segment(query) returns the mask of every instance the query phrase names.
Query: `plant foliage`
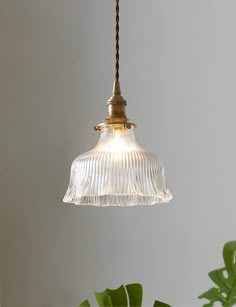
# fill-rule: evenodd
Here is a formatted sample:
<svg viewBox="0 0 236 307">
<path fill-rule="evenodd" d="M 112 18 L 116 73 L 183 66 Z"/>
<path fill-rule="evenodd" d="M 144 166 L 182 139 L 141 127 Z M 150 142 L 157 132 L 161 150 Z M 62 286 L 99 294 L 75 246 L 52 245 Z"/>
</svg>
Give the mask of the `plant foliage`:
<svg viewBox="0 0 236 307">
<path fill-rule="evenodd" d="M 208 299 L 209 303 L 203 305 L 203 307 L 212 307 L 216 302 L 220 302 L 224 307 L 230 307 L 236 305 L 236 241 L 230 241 L 225 244 L 223 248 L 223 256 L 225 267 L 212 271 L 208 274 L 211 279 L 217 286 L 210 289 L 206 292 L 199 296 L 200 300 L 201 298 Z"/>
<path fill-rule="evenodd" d="M 121 285 L 119 288 L 115 289 L 107 289 L 101 292 L 95 292 L 95 296 L 99 307 L 142 307 L 142 302 L 143 292 L 142 285 L 137 283 L 135 284 L 130 284 L 125 286 Z M 155 301 L 153 307 L 171 307 L 171 306 L 165 303 L 159 301 Z M 91 307 L 91 306 L 88 300 L 87 300 L 78 306 L 81 307 Z"/>
</svg>

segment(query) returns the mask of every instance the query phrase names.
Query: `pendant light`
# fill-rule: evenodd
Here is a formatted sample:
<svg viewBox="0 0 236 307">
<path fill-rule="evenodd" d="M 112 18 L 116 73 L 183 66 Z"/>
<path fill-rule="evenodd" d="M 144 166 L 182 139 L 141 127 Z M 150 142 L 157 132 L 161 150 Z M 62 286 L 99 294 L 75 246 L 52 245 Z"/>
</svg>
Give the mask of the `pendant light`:
<svg viewBox="0 0 236 307">
<path fill-rule="evenodd" d="M 165 182 L 165 175 L 163 162 L 155 155 L 146 151 L 137 144 L 135 139 L 134 132 L 135 124 L 129 121 L 126 116 L 125 109 L 127 103 L 121 95 L 119 77 L 119 0 L 116 0 L 116 68 L 115 79 L 113 87 L 113 93 L 107 103 L 108 110 L 108 114 L 105 120 L 93 129 L 101 134 L 97 145 L 91 150 L 78 156 L 74 161 L 71 168 L 71 173 L 69 185 L 63 201 L 67 203 L 73 203 L 77 205 L 108 206 L 121 206 L 125 207 L 139 205 L 152 205 L 160 203 L 167 203 L 173 198 Z"/>
</svg>

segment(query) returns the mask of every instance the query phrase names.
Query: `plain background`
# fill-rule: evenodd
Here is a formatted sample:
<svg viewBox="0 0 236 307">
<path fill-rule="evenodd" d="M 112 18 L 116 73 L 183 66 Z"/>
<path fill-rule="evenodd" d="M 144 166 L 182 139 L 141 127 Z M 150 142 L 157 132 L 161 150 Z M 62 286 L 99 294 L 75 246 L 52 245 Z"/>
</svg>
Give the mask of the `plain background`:
<svg viewBox="0 0 236 307">
<path fill-rule="evenodd" d="M 1 197 L 0 220 L 0 261 L 1 307 L 69 307 L 78 305 L 82 300 L 107 287 L 118 287 L 121 283 L 142 282 L 144 286 L 144 307 L 150 307 L 156 298 L 169 302 L 175 307 L 193 307 L 202 306 L 203 302 L 196 297 L 213 285 L 206 274 L 212 269 L 223 266 L 221 252 L 224 242 L 235 239 L 236 233 L 236 204 L 235 199 L 236 181 L 235 162 L 236 140 L 235 134 L 236 94 L 236 0 L 121 0 L 121 81 L 123 96 L 128 100 L 128 116 L 139 125 L 135 133 L 140 144 L 161 156 L 165 164 L 168 180 L 174 199 L 170 204 L 147 208 L 83 208 L 63 204 L 62 199 L 68 183 L 71 163 L 78 154 L 94 146 L 98 138 L 92 128 L 106 116 L 105 102 L 111 95 L 114 71 L 114 0 L 0 0 L 0 93 L 1 109 L 0 130 L 1 136 L 0 193 Z"/>
</svg>

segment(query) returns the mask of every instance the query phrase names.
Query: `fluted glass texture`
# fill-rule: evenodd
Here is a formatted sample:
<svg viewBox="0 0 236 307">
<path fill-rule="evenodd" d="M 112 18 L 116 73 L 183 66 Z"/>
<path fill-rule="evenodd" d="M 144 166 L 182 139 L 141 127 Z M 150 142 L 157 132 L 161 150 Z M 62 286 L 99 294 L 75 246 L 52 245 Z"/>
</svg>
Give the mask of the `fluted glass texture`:
<svg viewBox="0 0 236 307">
<path fill-rule="evenodd" d="M 124 129 L 122 125 L 111 125 L 103 127 L 98 144 L 91 150 L 78 156 L 74 161 L 71 168 L 71 174 L 69 186 L 63 200 L 64 202 L 79 205 L 108 206 L 120 206 L 151 205 L 168 202 L 173 198 L 165 182 L 165 176 L 163 163 L 157 156 L 142 149 L 136 142 L 133 129 Z"/>
</svg>

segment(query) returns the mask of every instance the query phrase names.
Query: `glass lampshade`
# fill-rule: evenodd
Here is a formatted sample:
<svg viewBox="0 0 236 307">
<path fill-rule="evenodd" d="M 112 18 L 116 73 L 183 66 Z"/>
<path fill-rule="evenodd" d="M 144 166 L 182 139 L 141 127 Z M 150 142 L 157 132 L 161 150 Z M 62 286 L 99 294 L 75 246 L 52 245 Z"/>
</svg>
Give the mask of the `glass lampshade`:
<svg viewBox="0 0 236 307">
<path fill-rule="evenodd" d="M 121 206 L 125 207 L 139 205 L 152 205 L 168 202 L 173 198 L 165 182 L 165 175 L 163 162 L 157 156 L 142 149 L 136 142 L 134 134 L 134 129 L 125 129 L 124 125 L 120 124 L 113 124 L 102 127 L 98 144 L 91 150 L 78 156 L 74 161 L 71 168 L 71 174 L 69 186 L 63 200 L 64 202 L 79 205 L 108 206 Z"/>
</svg>

